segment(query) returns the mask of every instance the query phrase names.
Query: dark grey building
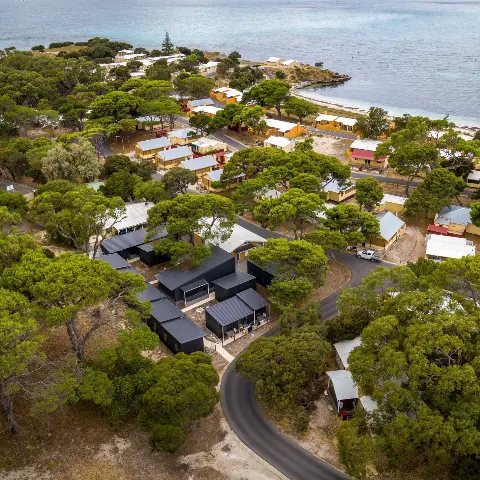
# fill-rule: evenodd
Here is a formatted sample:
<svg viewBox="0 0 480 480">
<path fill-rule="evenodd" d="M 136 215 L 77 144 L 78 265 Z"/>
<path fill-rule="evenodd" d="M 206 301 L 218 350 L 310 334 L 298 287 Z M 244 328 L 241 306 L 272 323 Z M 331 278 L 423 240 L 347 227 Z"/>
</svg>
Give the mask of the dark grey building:
<svg viewBox="0 0 480 480">
<path fill-rule="evenodd" d="M 109 239 L 104 240 L 101 245 L 101 249 L 104 254 L 110 254 L 117 253 L 124 258 L 127 259 L 133 256 L 139 255 L 139 246 L 145 244 L 146 242 L 145 238 L 147 234 L 146 229 L 141 229 L 122 235 L 117 235 Z M 167 236 L 166 230 L 157 234 L 148 240 L 153 241 Z"/>
<path fill-rule="evenodd" d="M 171 257 L 168 255 L 157 254 L 154 250 L 152 243 L 146 243 L 138 247 L 140 260 L 145 264 L 150 267 L 161 264 L 169 261 Z"/>
<path fill-rule="evenodd" d="M 97 260 L 104 261 L 108 263 L 113 269 L 118 270 L 126 268 L 127 268 L 131 265 L 124 258 L 117 253 L 115 253 L 111 254 L 103 255 L 97 258 Z"/>
<path fill-rule="evenodd" d="M 163 300 L 167 297 L 163 293 L 152 285 L 146 281 L 146 289 L 142 292 L 137 293 L 136 297 L 138 301 L 142 302 L 147 301 L 152 303 Z"/>
<path fill-rule="evenodd" d="M 221 302 L 235 296 L 238 293 L 251 288 L 256 290 L 256 279 L 254 276 L 244 272 L 238 272 L 233 273 L 212 282 L 215 292 L 215 299 L 220 302 Z"/>
<path fill-rule="evenodd" d="M 252 275 L 255 276 L 257 283 L 265 287 L 268 287 L 273 279 L 275 273 L 273 269 L 269 267 L 261 267 L 249 260 L 247 260 L 247 272 Z"/>
<path fill-rule="evenodd" d="M 199 298 L 199 293 L 203 295 L 205 292 L 205 286 L 207 283 L 210 289 L 213 281 L 235 272 L 235 258 L 227 252 L 218 247 L 214 246 L 211 251 L 211 256 L 204 260 L 200 266 L 193 267 L 186 271 L 179 267 L 176 267 L 156 275 L 159 285 L 159 289 L 163 291 L 169 298 L 176 302 L 184 301 L 188 302 L 190 299 Z M 195 288 L 191 288 L 185 291 L 186 287 L 194 285 L 199 281 L 202 281 Z"/>
</svg>

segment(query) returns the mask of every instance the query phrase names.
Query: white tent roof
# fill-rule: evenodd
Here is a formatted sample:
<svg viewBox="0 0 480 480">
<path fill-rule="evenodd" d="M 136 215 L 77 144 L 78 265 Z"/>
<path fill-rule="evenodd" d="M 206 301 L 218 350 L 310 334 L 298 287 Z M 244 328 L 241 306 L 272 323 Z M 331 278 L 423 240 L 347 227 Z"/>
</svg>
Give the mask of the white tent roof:
<svg viewBox="0 0 480 480">
<path fill-rule="evenodd" d="M 352 340 L 348 340 L 339 342 L 334 344 L 335 350 L 336 348 L 337 353 L 340 358 L 345 369 L 348 369 L 348 358 L 351 352 L 357 347 L 361 345 L 361 337 L 357 337 Z"/>
<path fill-rule="evenodd" d="M 270 136 L 270 137 L 266 139 L 264 143 L 267 144 L 273 145 L 278 147 L 283 148 L 291 144 L 292 142 L 293 141 L 285 137 Z"/>
<path fill-rule="evenodd" d="M 461 237 L 455 237 L 431 234 L 427 236 L 426 255 L 444 258 L 460 258 L 471 255 L 474 256 L 476 253 L 476 248 L 473 242 Z"/>
<path fill-rule="evenodd" d="M 296 62 L 297 64 L 298 62 L 296 60 L 290 59 L 288 60 L 287 60 L 283 62 L 282 61 L 282 65 L 287 65 L 285 66 L 291 65 L 291 64 Z"/>
<path fill-rule="evenodd" d="M 338 401 L 350 399 L 354 399 L 358 398 L 358 388 L 352 377 L 351 371 L 343 370 L 338 370 L 336 371 L 327 371 L 326 373 L 332 382 L 336 397 Z"/>
</svg>

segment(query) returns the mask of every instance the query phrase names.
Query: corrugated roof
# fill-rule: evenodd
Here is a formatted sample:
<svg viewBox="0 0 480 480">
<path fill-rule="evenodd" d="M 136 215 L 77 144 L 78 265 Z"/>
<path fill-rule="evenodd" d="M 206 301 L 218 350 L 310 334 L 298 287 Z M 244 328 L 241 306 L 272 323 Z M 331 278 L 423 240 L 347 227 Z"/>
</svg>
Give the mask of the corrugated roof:
<svg viewBox="0 0 480 480">
<path fill-rule="evenodd" d="M 173 290 L 189 283 L 203 276 L 207 272 L 233 259 L 231 255 L 215 245 L 211 250 L 211 256 L 204 260 L 201 265 L 192 268 L 186 271 L 179 267 L 176 267 L 156 275 L 156 277 L 160 283 L 170 290 Z"/>
<path fill-rule="evenodd" d="M 160 158 L 164 161 L 166 161 L 193 156 L 193 152 L 189 146 L 183 146 L 174 148 L 160 152 L 158 154 Z"/>
<path fill-rule="evenodd" d="M 218 322 L 218 324 L 224 327 L 234 324 L 253 314 L 253 310 L 249 307 L 239 298 L 236 296 L 215 305 L 207 307 L 206 311 Z"/>
<path fill-rule="evenodd" d="M 407 199 L 407 198 L 389 194 L 384 194 L 384 196 L 381 202 L 382 205 L 386 203 L 386 202 L 400 205 L 404 205 Z"/>
<path fill-rule="evenodd" d="M 202 113 L 215 115 L 220 111 L 223 109 L 213 106 L 206 105 L 206 106 L 201 105 L 192 109 L 193 112 L 198 113 Z"/>
<path fill-rule="evenodd" d="M 243 284 L 255 279 L 255 277 L 245 272 L 238 271 L 231 274 L 213 281 L 212 283 L 214 286 L 218 286 L 222 288 L 227 289 Z"/>
<path fill-rule="evenodd" d="M 112 268 L 117 270 L 129 267 L 130 265 L 126 260 L 117 253 L 112 253 L 114 254 L 104 255 L 96 259 L 99 260 L 107 262 Z"/>
<path fill-rule="evenodd" d="M 375 152 L 377 147 L 382 143 L 381 141 L 370 139 L 358 139 L 353 142 L 350 146 L 351 149 L 355 149 L 371 151 Z"/>
<path fill-rule="evenodd" d="M 112 225 L 118 231 L 125 229 L 129 229 L 146 223 L 148 216 L 148 210 L 155 204 L 151 202 L 136 202 L 134 203 L 130 203 L 125 205 L 126 208 L 125 217 L 115 223 L 111 218 L 106 224 L 106 228 L 110 228 Z"/>
<path fill-rule="evenodd" d="M 235 295 L 240 299 L 253 310 L 256 311 L 267 306 L 268 306 L 268 302 L 259 294 L 254 290 L 254 289 L 250 288 L 246 290 L 241 292 Z"/>
<path fill-rule="evenodd" d="M 175 319 L 162 324 L 163 328 L 171 335 L 182 344 L 191 341 L 196 340 L 200 338 L 206 337 L 208 334 L 187 317 L 182 317 L 184 318 Z"/>
<path fill-rule="evenodd" d="M 152 308 L 151 315 L 154 319 L 160 323 L 164 323 L 174 319 L 184 317 L 184 313 L 174 304 L 167 299 L 161 301 L 152 303 Z"/>
<path fill-rule="evenodd" d="M 141 229 L 122 235 L 117 235 L 113 237 L 102 242 L 102 246 L 106 249 L 108 253 L 116 253 L 124 250 L 130 248 L 135 247 L 141 245 L 145 243 L 145 238 L 147 233 L 146 229 Z M 153 241 L 167 236 L 167 232 L 166 231 L 160 232 L 151 238 L 150 240 Z"/>
<path fill-rule="evenodd" d="M 212 155 L 207 155 L 205 156 L 196 158 L 189 160 L 184 161 L 181 163 L 182 167 L 192 171 L 200 170 L 201 169 L 215 166 L 218 164 L 216 158 Z"/>
<path fill-rule="evenodd" d="M 136 118 L 136 119 L 139 123 L 150 122 L 159 122 L 163 119 L 161 117 L 152 115 L 153 116 L 141 116 Z"/>
<path fill-rule="evenodd" d="M 348 182 L 341 186 L 338 181 L 334 180 L 331 180 L 323 189 L 327 192 L 340 193 L 344 193 L 355 188 L 355 184 L 352 182 Z"/>
<path fill-rule="evenodd" d="M 293 141 L 285 137 L 271 136 L 270 137 L 266 139 L 264 143 L 267 144 L 275 145 L 275 146 L 283 148 L 291 144 L 292 142 Z"/>
<path fill-rule="evenodd" d="M 444 258 L 460 258 L 471 255 L 474 256 L 476 253 L 476 248 L 474 244 L 466 239 L 457 237 L 430 234 L 427 238 L 426 251 L 426 255 Z"/>
<path fill-rule="evenodd" d="M 349 364 L 348 363 L 348 358 L 351 352 L 357 347 L 361 345 L 361 337 L 357 337 L 352 340 L 347 340 L 336 343 L 334 345 L 338 355 L 340 358 L 345 369 L 348 369 Z"/>
<path fill-rule="evenodd" d="M 335 120 L 335 122 L 340 123 L 347 126 L 352 126 L 352 127 L 356 124 L 357 120 L 353 118 L 338 116 Z"/>
<path fill-rule="evenodd" d="M 193 100 L 189 101 L 190 106 L 193 108 L 200 106 L 203 106 L 214 105 L 214 103 L 212 99 L 210 98 L 203 98 L 205 99 Z"/>
<path fill-rule="evenodd" d="M 380 225 L 380 236 L 388 242 L 402 227 L 405 223 L 399 218 L 390 212 L 384 212 L 377 215 Z"/>
<path fill-rule="evenodd" d="M 375 152 L 371 151 L 356 149 L 354 149 L 351 154 L 352 158 L 356 158 L 371 160 L 375 160 L 374 159 Z"/>
<path fill-rule="evenodd" d="M 358 398 L 358 388 L 357 384 L 353 380 L 351 372 L 344 370 L 339 370 L 335 371 L 327 371 L 326 374 L 330 378 L 334 388 L 335 394 L 337 401 L 345 400 L 350 399 L 354 399 Z"/>
<path fill-rule="evenodd" d="M 171 145 L 169 139 L 165 137 L 158 137 L 160 138 L 156 138 L 142 141 L 138 142 L 138 146 L 143 150 L 146 151 L 155 149 L 159 148 L 163 148 L 167 147 Z"/>
<path fill-rule="evenodd" d="M 173 130 L 169 132 L 167 134 L 169 138 L 180 138 L 185 139 L 190 137 L 193 135 L 189 135 L 189 132 L 196 134 L 196 132 L 194 129 L 186 128 L 185 129 L 181 129 Z"/>
<path fill-rule="evenodd" d="M 208 281 L 202 278 L 186 285 L 182 286 L 181 289 L 183 292 L 187 292 L 191 290 L 193 290 L 201 286 L 208 285 Z"/>
<path fill-rule="evenodd" d="M 141 302 L 145 301 L 154 302 L 162 300 L 166 298 L 165 294 L 156 288 L 152 285 L 146 281 L 146 289 L 143 291 L 136 294 L 136 298 Z"/>
<path fill-rule="evenodd" d="M 450 223 L 466 225 L 472 223 L 470 210 L 469 208 L 455 205 L 451 205 L 450 207 L 446 207 L 441 210 L 436 218 L 435 223 L 443 225 L 449 225 Z"/>
<path fill-rule="evenodd" d="M 287 132 L 291 130 L 296 127 L 297 127 L 297 124 L 289 122 L 280 121 L 280 120 L 271 119 L 267 118 L 266 123 L 268 127 L 276 129 L 281 132 Z"/>
<path fill-rule="evenodd" d="M 139 250 L 141 250 L 145 252 L 150 252 L 154 251 L 154 248 L 152 243 L 146 243 L 138 246 Z"/>
<path fill-rule="evenodd" d="M 235 224 L 232 231 L 230 237 L 226 240 L 218 244 L 219 247 L 228 252 L 232 253 L 241 246 L 246 243 L 265 243 L 266 239 L 256 234 L 237 224 Z"/>
</svg>

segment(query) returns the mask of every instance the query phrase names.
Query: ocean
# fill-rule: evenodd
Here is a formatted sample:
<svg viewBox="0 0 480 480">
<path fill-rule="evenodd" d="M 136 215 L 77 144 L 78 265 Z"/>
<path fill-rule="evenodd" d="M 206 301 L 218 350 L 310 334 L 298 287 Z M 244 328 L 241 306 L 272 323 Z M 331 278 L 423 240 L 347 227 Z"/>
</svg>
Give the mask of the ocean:
<svg viewBox="0 0 480 480">
<path fill-rule="evenodd" d="M 480 0 L 235 0 L 0 0 L 0 48 L 13 45 L 20 49 L 61 40 L 81 41 L 94 36 L 103 36 L 150 48 L 159 47 L 167 29 L 176 45 L 202 48 L 211 51 L 229 52 L 236 49 L 247 59 L 264 60 L 270 56 L 295 59 L 307 63 L 324 62 L 324 67 L 350 75 L 353 79 L 339 86 L 309 89 L 307 95 L 336 103 L 361 108 L 377 105 L 386 108 L 390 114 L 424 114 L 438 117 L 447 115 L 459 125 L 480 125 Z"/>
</svg>

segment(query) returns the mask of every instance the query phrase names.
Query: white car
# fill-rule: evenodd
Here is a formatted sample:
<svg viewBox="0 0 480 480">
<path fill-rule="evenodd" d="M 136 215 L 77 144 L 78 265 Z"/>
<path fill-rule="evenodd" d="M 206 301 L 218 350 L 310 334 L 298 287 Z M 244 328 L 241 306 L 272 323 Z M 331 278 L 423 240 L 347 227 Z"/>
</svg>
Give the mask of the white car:
<svg viewBox="0 0 480 480">
<path fill-rule="evenodd" d="M 363 250 L 357 252 L 357 257 L 360 258 L 371 261 L 376 262 L 380 261 L 380 258 L 377 252 L 373 250 Z"/>
</svg>

